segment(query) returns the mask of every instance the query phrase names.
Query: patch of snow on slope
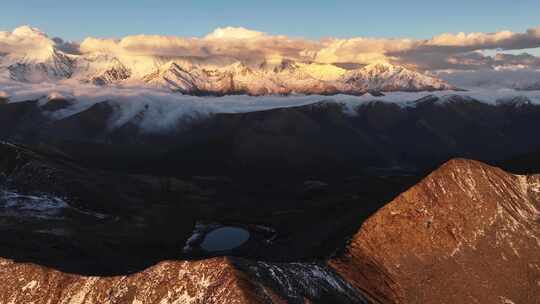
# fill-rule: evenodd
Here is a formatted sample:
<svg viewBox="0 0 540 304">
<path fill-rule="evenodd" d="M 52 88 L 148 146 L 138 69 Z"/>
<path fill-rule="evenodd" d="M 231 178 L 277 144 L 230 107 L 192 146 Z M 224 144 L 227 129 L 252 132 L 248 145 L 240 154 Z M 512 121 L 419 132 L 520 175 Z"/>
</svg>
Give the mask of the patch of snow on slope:
<svg viewBox="0 0 540 304">
<path fill-rule="evenodd" d="M 234 262 L 236 266 L 245 271 L 254 277 L 259 281 L 268 284 L 281 295 L 290 302 L 302 302 L 307 298 L 317 301 L 325 298 L 330 294 L 339 294 L 342 301 L 348 303 L 367 303 L 368 301 L 360 294 L 346 281 L 325 264 L 313 263 L 272 263 L 259 261 L 253 262 L 244 260 Z"/>
</svg>

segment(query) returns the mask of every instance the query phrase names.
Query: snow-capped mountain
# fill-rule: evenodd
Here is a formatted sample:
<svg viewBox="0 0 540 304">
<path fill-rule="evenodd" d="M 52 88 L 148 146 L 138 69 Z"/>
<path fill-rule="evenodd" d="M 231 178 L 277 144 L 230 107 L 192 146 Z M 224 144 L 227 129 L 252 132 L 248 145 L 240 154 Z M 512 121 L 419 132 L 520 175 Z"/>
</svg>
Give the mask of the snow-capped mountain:
<svg viewBox="0 0 540 304">
<path fill-rule="evenodd" d="M 34 82 L 55 81 L 71 77 L 73 74 L 73 66 L 75 61 L 67 55 L 61 52 L 51 48 L 48 53 L 44 53 L 45 56 L 35 57 L 28 56 L 18 57 L 7 56 L 7 58 L 4 58 L 3 62 L 10 62 L 6 67 L 3 63 L 1 68 L 4 69 L 4 74 L 8 74 L 11 79 L 26 82 Z"/>
<path fill-rule="evenodd" d="M 161 87 L 165 86 L 174 91 L 188 92 L 196 89 L 196 81 L 195 77 L 185 70 L 175 62 L 170 62 L 157 69 L 156 71 L 142 78 L 142 80 L 148 84 L 155 86 Z"/>
<path fill-rule="evenodd" d="M 30 82 L 34 82 L 55 81 L 71 77 L 73 74 L 73 67 L 75 59 L 71 56 L 57 49 L 53 40 L 49 39 L 47 35 L 35 28 L 27 26 L 23 26 L 14 30 L 11 34 L 11 39 L 17 41 L 23 47 L 17 48 L 8 53 L 0 54 L 0 75 L 19 81 Z"/>
<path fill-rule="evenodd" d="M 321 94 L 325 95 L 340 93 L 362 94 L 368 91 L 421 91 L 452 90 L 454 87 L 439 79 L 432 77 L 386 62 L 379 62 L 356 70 L 346 70 L 331 64 L 297 62 L 289 60 L 283 60 L 276 63 L 264 62 L 254 67 L 238 62 L 222 66 L 208 66 L 201 64 L 193 64 L 182 61 L 171 61 L 160 67 L 154 72 L 142 78 L 145 83 L 158 87 L 167 88 L 185 93 L 230 94 L 246 93 L 253 95 L 280 94 Z"/>
<path fill-rule="evenodd" d="M 89 82 L 98 85 L 106 85 L 111 84 L 131 78 L 131 70 L 119 60 L 116 57 L 105 54 L 97 54 L 93 56 L 86 56 L 77 60 L 75 68 L 76 70 L 74 77 L 83 82 Z"/>
<path fill-rule="evenodd" d="M 447 83 L 440 79 L 419 73 L 405 68 L 405 67 L 379 61 L 366 66 L 360 69 L 349 71 L 341 77 L 340 82 L 352 86 L 353 90 L 384 91 L 426 91 L 449 90 L 454 90 L 455 88 Z"/>
<path fill-rule="evenodd" d="M 19 82 L 55 82 L 70 79 L 102 86 L 114 84 L 129 83 L 170 90 L 186 94 L 205 95 L 247 94 L 252 95 L 291 94 L 321 94 L 326 95 L 344 93 L 361 95 L 369 91 L 421 91 L 450 90 L 455 88 L 441 80 L 388 62 L 377 62 L 358 69 L 345 69 L 332 64 L 312 62 L 303 62 L 282 58 L 247 63 L 231 57 L 210 57 L 206 58 L 141 55 L 136 56 L 120 53 L 109 53 L 98 51 L 73 54 L 64 52 L 59 45 L 39 30 L 28 27 L 23 27 L 16 30 L 11 34 L 24 41 L 29 40 L 30 48 L 0 56 L 0 74 Z"/>
<path fill-rule="evenodd" d="M 240 67 L 234 71 L 224 68 L 221 69 L 207 68 L 203 66 L 187 64 L 179 62 L 172 61 L 158 68 L 156 71 L 142 78 L 142 81 L 152 86 L 166 88 L 186 94 L 226 94 L 238 92 L 235 88 L 235 84 L 233 78 L 236 74 L 241 75 Z"/>
</svg>

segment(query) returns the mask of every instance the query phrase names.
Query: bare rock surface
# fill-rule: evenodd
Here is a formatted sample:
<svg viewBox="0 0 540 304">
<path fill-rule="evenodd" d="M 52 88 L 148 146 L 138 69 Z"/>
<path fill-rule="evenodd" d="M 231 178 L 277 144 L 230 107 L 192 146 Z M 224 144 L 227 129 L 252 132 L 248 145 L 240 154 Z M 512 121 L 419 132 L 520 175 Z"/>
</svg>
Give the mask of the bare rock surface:
<svg viewBox="0 0 540 304">
<path fill-rule="evenodd" d="M 353 239 L 347 254 L 330 262 L 333 267 L 355 286 L 370 295 L 374 300 L 384 303 L 540 303 L 540 175 L 523 176 L 510 174 L 479 162 L 462 159 L 454 159 L 445 164 L 418 184 L 399 196 L 366 221 Z"/>
<path fill-rule="evenodd" d="M 53 303 L 78 304 L 131 303 L 135 304 L 148 303 L 178 304 L 183 303 L 229 303 L 233 304 L 248 303 L 263 303 L 261 298 L 253 292 L 253 288 L 245 276 L 237 271 L 226 258 L 217 258 L 202 261 L 184 262 L 163 262 L 144 271 L 130 276 L 98 277 L 73 275 L 29 264 L 16 263 L 5 259 L 0 261 L 0 279 L 3 283 L 0 289 L 0 303 Z"/>
</svg>

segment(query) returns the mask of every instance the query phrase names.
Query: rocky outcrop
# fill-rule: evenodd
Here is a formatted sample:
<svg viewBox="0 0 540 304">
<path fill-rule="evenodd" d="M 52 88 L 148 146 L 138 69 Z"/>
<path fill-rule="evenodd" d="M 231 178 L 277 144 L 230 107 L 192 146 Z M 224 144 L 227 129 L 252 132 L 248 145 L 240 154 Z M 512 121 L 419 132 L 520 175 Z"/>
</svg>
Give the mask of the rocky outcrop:
<svg viewBox="0 0 540 304">
<path fill-rule="evenodd" d="M 418 184 L 398 197 L 366 221 L 352 240 L 347 255 L 331 261 L 331 265 L 350 282 L 367 293 L 374 299 L 383 303 L 537 303 L 540 298 L 540 175 L 522 176 L 514 175 L 475 161 L 456 159 L 445 164 Z"/>
<path fill-rule="evenodd" d="M 87 276 L 66 273 L 33 264 L 17 263 L 11 260 L 0 258 L 0 280 L 5 283 L 0 289 L 0 303 L 103 304 L 121 303 L 132 304 L 176 304 L 249 303 L 280 304 L 291 303 L 295 304 L 328 303 L 359 304 L 369 303 L 364 297 L 330 268 L 322 263 L 272 263 L 251 261 L 242 259 L 221 257 L 197 261 L 165 261 L 135 274 L 109 277 Z"/>
<path fill-rule="evenodd" d="M 151 303 L 183 304 L 185 303 L 218 304 L 264 303 L 264 297 L 257 293 L 255 286 L 225 258 L 215 258 L 210 260 L 186 262 L 163 262 L 144 271 L 133 275 L 109 277 L 92 277 L 68 274 L 38 266 L 29 264 L 15 263 L 10 260 L 0 259 L 0 279 L 3 283 L 0 289 L 0 303 L 60 303 L 83 304 L 124 303 L 136 304 Z"/>
</svg>

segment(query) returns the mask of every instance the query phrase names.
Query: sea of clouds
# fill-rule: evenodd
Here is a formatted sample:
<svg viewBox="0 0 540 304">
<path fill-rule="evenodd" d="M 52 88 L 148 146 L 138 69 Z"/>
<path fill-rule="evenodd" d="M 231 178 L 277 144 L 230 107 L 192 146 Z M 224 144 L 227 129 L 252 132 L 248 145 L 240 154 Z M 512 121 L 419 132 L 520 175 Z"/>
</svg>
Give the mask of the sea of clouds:
<svg viewBox="0 0 540 304">
<path fill-rule="evenodd" d="M 0 80 L 0 97 L 7 98 L 9 103 L 31 100 L 39 100 L 43 104 L 52 99 L 65 99 L 73 101 L 70 106 L 50 114 L 54 119 L 61 119 L 83 111 L 100 102 L 109 101 L 117 106 L 116 119 L 110 123 L 114 126 L 121 125 L 132 119 L 141 112 L 146 112 L 141 124 L 144 129 L 151 131 L 165 130 L 173 126 L 180 120 L 186 120 L 198 118 L 218 113 L 242 113 L 289 107 L 296 107 L 321 102 L 335 102 L 343 104 L 346 112 L 354 114 L 354 108 L 367 102 L 380 101 L 394 103 L 404 107 L 414 106 L 414 101 L 429 95 L 433 95 L 441 97 L 453 95 L 469 96 L 486 103 L 492 104 L 519 96 L 527 97 L 533 103 L 540 104 L 540 91 L 517 91 L 512 89 L 470 88 L 466 91 L 406 92 L 399 92 L 387 93 L 383 96 L 374 96 L 367 94 L 362 96 L 340 95 L 328 96 L 314 95 L 262 96 L 233 95 L 218 97 L 201 97 L 181 94 L 165 90 L 123 85 L 102 87 L 71 81 L 65 81 L 57 83 L 49 83 L 31 84 L 18 82 L 7 79 Z"/>
</svg>

